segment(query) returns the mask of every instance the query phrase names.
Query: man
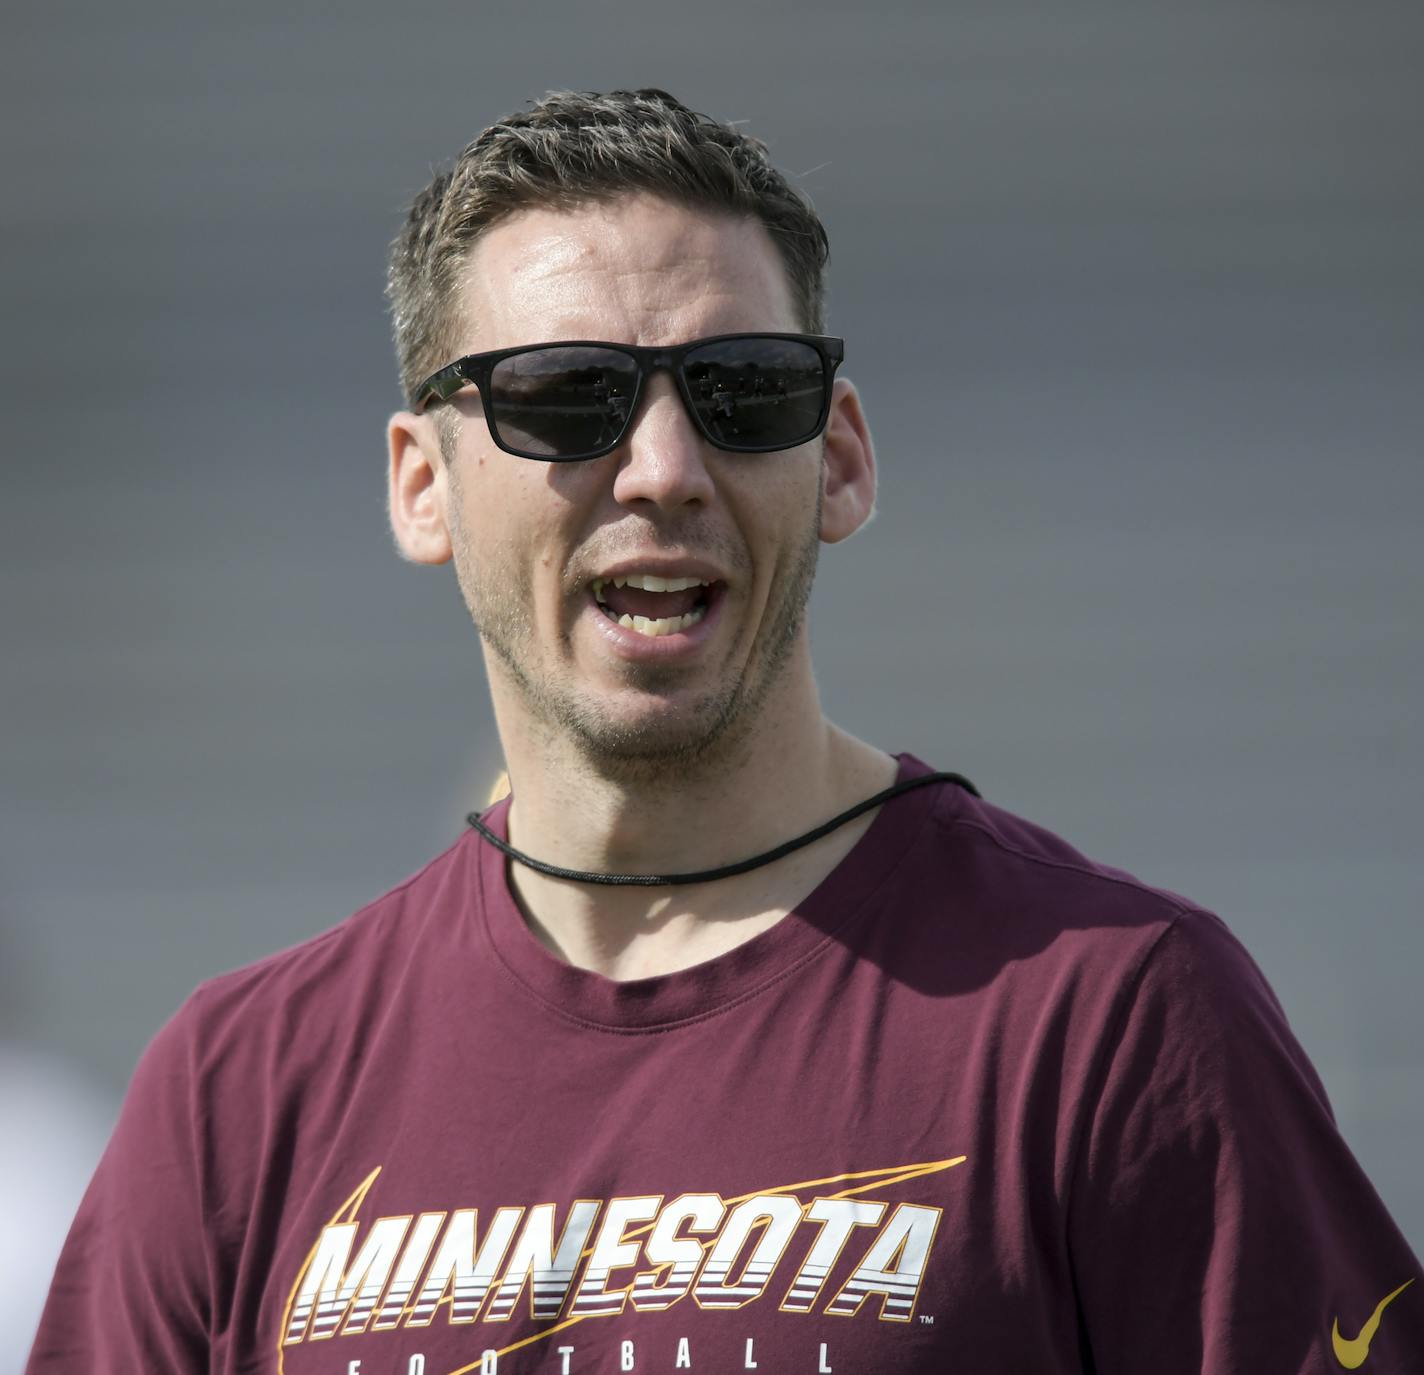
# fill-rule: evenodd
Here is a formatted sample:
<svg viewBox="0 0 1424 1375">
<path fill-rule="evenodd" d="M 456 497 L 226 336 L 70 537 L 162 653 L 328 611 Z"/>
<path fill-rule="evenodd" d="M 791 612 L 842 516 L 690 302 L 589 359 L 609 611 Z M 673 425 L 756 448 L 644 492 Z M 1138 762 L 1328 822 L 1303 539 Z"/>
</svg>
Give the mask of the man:
<svg viewBox="0 0 1424 1375">
<path fill-rule="evenodd" d="M 201 987 L 149 1049 L 60 1265 L 31 1370 L 400 1375 L 543 1371 L 1293 1371 L 1418 1369 L 1424 1354 L 1424 1292 L 1418 1265 L 1336 1131 L 1324 1092 L 1258 969 L 1214 915 L 1107 866 L 981 799 L 968 782 L 847 736 L 820 713 L 804 616 L 819 546 L 846 540 L 873 512 L 876 461 L 864 413 L 822 323 L 823 228 L 755 142 L 656 91 L 556 95 L 486 131 L 418 200 L 394 251 L 391 288 L 407 408 L 389 422 L 391 525 L 407 559 L 453 566 L 482 642 L 512 793 L 426 868 L 324 936 Z"/>
</svg>

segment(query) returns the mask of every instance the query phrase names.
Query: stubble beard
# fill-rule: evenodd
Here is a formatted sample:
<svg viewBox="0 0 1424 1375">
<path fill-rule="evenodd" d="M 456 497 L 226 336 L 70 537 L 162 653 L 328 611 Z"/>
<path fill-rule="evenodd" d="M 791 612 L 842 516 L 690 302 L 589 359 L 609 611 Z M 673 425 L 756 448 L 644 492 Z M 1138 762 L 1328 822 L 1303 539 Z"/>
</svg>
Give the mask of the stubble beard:
<svg viewBox="0 0 1424 1375">
<path fill-rule="evenodd" d="M 568 740 L 585 766 L 600 777 L 630 782 L 664 781 L 669 773 L 703 772 L 717 768 L 748 741 L 773 690 L 785 673 L 805 622 L 820 546 L 821 494 L 818 483 L 814 510 L 788 574 L 782 579 L 745 673 L 720 683 L 696 700 L 630 721 L 609 716 L 595 695 L 579 689 L 571 674 L 538 676 L 533 669 L 532 583 L 527 569 L 510 562 L 504 569 L 490 571 L 477 560 L 460 518 L 461 505 L 455 464 L 449 464 L 451 535 L 457 581 L 478 633 L 516 688 L 535 720 L 554 736 Z M 639 666 L 632 681 L 649 696 L 670 690 L 686 681 L 686 670 Z"/>
</svg>

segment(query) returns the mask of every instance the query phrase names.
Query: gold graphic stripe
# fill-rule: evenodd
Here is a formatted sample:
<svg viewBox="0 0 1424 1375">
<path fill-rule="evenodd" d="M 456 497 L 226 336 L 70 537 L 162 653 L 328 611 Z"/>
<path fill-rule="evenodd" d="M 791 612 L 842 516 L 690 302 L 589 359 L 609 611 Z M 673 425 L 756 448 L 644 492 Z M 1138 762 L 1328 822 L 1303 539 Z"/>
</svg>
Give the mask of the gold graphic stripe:
<svg viewBox="0 0 1424 1375">
<path fill-rule="evenodd" d="M 832 1198 L 844 1198 L 877 1187 L 892 1187 L 897 1184 L 956 1166 L 966 1160 L 967 1156 L 960 1156 L 941 1161 L 929 1162 L 921 1165 L 900 1167 L 901 1173 L 892 1173 L 890 1177 L 843 1190 L 828 1196 Z M 860 1175 L 844 1175 L 823 1182 L 836 1182 L 842 1178 L 857 1178 L 866 1174 L 887 1173 L 887 1172 L 864 1172 Z"/>
</svg>

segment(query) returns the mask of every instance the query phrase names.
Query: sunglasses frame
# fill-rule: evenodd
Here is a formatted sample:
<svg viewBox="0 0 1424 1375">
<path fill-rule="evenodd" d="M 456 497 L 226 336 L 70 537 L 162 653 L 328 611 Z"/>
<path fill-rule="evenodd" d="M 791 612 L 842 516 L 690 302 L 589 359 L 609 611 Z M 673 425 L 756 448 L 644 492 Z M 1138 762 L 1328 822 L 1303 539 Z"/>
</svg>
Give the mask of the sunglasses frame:
<svg viewBox="0 0 1424 1375">
<path fill-rule="evenodd" d="M 556 340 L 467 355 L 446 365 L 426 379 L 416 391 L 413 409 L 422 414 L 431 402 L 447 402 L 469 384 L 477 388 L 491 438 L 498 448 L 519 458 L 545 462 L 583 462 L 602 456 L 622 445 L 632 427 L 647 379 L 659 371 L 670 371 L 695 429 L 715 447 L 726 452 L 747 453 L 778 452 L 811 441 L 823 432 L 829 416 L 835 371 L 844 358 L 844 339 L 832 336 L 764 331 L 749 331 L 709 336 L 667 347 L 640 346 L 599 340 Z M 591 451 L 566 456 L 528 453 L 501 440 L 490 409 L 482 403 L 495 366 L 506 358 L 556 347 L 595 347 L 616 351 L 632 358 L 638 370 L 624 426 L 614 441 Z M 800 342 L 814 349 L 821 359 L 824 379 L 822 403 L 817 422 L 810 432 L 790 444 L 734 445 L 718 440 L 708 431 L 697 411 L 683 367 L 687 355 L 700 347 L 743 339 L 768 339 Z"/>
</svg>

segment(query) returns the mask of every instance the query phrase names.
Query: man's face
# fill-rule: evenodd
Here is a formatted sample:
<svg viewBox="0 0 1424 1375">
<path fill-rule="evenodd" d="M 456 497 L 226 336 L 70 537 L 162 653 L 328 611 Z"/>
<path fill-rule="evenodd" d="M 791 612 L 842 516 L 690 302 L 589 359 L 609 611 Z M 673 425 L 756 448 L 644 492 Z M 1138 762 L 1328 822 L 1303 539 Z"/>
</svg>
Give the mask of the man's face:
<svg viewBox="0 0 1424 1375">
<path fill-rule="evenodd" d="M 472 391 L 456 399 L 443 419 L 447 522 L 460 587 L 485 644 L 497 705 L 512 693 L 537 726 L 573 738 L 583 753 L 606 768 L 685 759 L 742 738 L 791 668 L 810 669 L 803 621 L 819 544 L 822 440 L 779 453 L 742 455 L 719 451 L 696 432 L 669 373 L 649 377 L 632 427 L 620 448 L 598 459 L 560 465 L 517 458 L 494 446 Z M 462 354 L 536 342 L 580 339 L 664 346 L 724 332 L 799 330 L 780 257 L 764 228 L 753 220 L 712 217 L 640 195 L 571 212 L 523 211 L 488 230 L 473 250 L 464 278 Z M 649 614 L 666 609 L 694 622 L 675 632 L 653 636 L 614 619 L 636 602 Z M 708 584 L 658 599 L 614 579 L 649 576 Z"/>
</svg>

